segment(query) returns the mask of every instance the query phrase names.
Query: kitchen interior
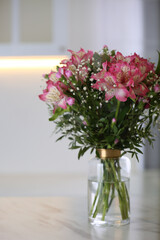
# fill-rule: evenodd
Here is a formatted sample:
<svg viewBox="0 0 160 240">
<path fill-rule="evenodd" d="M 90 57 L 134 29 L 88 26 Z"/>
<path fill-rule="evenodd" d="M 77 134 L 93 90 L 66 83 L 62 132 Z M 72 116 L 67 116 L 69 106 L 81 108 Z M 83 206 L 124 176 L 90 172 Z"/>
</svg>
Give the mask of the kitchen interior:
<svg viewBox="0 0 160 240">
<path fill-rule="evenodd" d="M 24 199 L 28 198 L 30 202 L 33 197 L 42 199 L 47 197 L 50 205 L 51 201 L 50 197 L 60 197 L 60 200 L 52 200 L 55 204 L 63 205 L 62 197 L 72 199 L 78 198 L 82 200 L 81 205 L 86 207 L 83 199 L 87 196 L 87 178 L 88 160 L 94 156 L 87 152 L 78 162 L 77 157 L 78 150 L 69 150 L 67 139 L 56 143 L 58 135 L 54 134 L 55 123 L 48 121 L 49 115 L 46 107 L 38 98 L 45 84 L 43 75 L 55 69 L 61 60 L 70 56 L 66 49 L 72 49 L 76 51 L 80 49 L 99 51 L 105 44 L 111 49 L 119 50 L 126 55 L 136 52 L 146 58 L 150 58 L 156 65 L 158 60 L 158 49 L 160 52 L 160 0 L 154 0 L 78 0 L 0 0 L 0 107 L 1 111 L 0 128 L 0 181 L 1 211 L 9 209 L 8 218 L 2 212 L 2 230 L 0 236 L 1 240 L 36 239 L 65 239 L 65 233 L 68 238 L 85 239 L 104 239 L 105 233 L 102 229 L 99 233 L 93 230 L 89 234 L 87 226 L 81 237 L 78 228 L 66 224 L 62 237 L 58 230 L 64 220 L 58 225 L 53 220 L 53 225 L 48 228 L 49 233 L 44 231 L 34 223 L 35 234 L 28 222 L 29 234 L 25 228 L 25 218 L 23 218 L 24 225 L 21 229 L 20 213 L 11 207 L 18 205 L 28 209 L 38 211 L 39 205 L 33 204 L 31 209 Z M 156 240 L 159 235 L 158 227 L 160 216 L 155 209 L 160 209 L 160 187 L 158 183 L 160 175 L 160 136 L 158 126 L 153 131 L 155 138 L 154 149 L 148 143 L 142 148 L 143 154 L 139 156 L 140 162 L 132 158 L 132 169 L 131 192 L 135 195 L 146 190 L 147 186 L 155 186 L 156 190 L 150 189 L 150 193 L 156 194 L 156 198 L 150 195 L 150 201 L 153 201 L 155 208 L 149 213 L 155 217 L 156 224 L 145 221 L 141 226 L 146 231 L 148 225 L 152 230 L 148 234 Z M 130 231 L 111 230 L 111 235 L 116 239 L 133 239 L 132 233 L 134 232 L 138 239 L 142 239 L 144 232 L 133 223 Z M 14 225 L 13 215 L 15 215 L 19 228 Z M 66 208 L 75 203 L 65 201 Z M 140 200 L 147 198 L 146 191 Z M 22 203 L 16 202 L 17 198 L 22 199 Z M 55 235 L 50 232 L 55 229 Z M 8 200 L 13 199 L 11 204 Z M 146 206 L 149 200 L 145 201 Z M 45 233 L 48 238 L 44 238 Z"/>
</svg>

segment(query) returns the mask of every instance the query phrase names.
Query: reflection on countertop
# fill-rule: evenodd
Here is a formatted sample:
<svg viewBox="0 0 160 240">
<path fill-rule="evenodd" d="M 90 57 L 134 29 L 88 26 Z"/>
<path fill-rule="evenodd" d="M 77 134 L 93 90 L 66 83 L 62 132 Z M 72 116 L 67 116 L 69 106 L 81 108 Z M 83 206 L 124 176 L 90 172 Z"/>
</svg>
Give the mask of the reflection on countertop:
<svg viewBox="0 0 160 240">
<path fill-rule="evenodd" d="M 4 195 L 0 199 L 0 239 L 5 240 L 26 240 L 30 239 L 47 240 L 53 239 L 58 240 L 74 239 L 79 240 L 86 239 L 101 240 L 105 239 L 128 240 L 136 239 L 137 240 L 155 240 L 160 239 L 160 171 L 150 170 L 133 175 L 131 179 L 131 221 L 130 225 L 123 226 L 118 228 L 110 227 L 101 228 L 93 227 L 88 224 L 87 213 L 87 182 L 84 176 L 63 176 L 47 176 L 33 176 L 29 178 L 22 176 L 10 177 L 0 176 L 0 182 L 1 196 Z M 12 191 L 7 193 L 10 189 L 14 189 Z M 6 185 L 6 193 L 4 190 Z"/>
</svg>

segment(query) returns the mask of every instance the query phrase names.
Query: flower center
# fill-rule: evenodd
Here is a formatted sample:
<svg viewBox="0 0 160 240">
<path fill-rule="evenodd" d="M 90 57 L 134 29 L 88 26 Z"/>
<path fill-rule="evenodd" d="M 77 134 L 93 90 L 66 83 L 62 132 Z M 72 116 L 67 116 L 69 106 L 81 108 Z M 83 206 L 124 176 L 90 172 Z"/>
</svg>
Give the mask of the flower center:
<svg viewBox="0 0 160 240">
<path fill-rule="evenodd" d="M 48 93 L 46 97 L 47 102 L 52 103 L 58 102 L 60 99 L 60 93 L 55 86 L 53 86 Z"/>
</svg>

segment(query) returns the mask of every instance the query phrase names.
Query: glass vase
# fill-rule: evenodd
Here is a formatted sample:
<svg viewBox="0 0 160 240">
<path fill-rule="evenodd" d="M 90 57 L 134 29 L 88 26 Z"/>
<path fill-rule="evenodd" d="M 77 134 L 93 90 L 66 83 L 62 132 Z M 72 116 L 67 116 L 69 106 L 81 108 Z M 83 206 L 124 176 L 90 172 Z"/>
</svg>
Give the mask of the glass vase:
<svg viewBox="0 0 160 240">
<path fill-rule="evenodd" d="M 120 150 L 104 149 L 99 149 L 95 152 L 97 153 L 97 157 L 89 161 L 88 187 L 88 209 L 89 221 L 92 225 L 101 226 L 106 225 L 115 226 L 119 226 L 129 224 L 130 220 L 130 205 L 129 184 L 131 164 L 129 158 L 124 156 L 120 157 L 121 153 Z"/>
</svg>

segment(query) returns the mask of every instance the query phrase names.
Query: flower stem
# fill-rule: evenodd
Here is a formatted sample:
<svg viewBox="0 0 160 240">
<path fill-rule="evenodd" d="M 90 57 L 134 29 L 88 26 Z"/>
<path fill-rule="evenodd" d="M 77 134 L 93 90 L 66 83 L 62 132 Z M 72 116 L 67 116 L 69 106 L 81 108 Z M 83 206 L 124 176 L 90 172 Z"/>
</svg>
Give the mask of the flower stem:
<svg viewBox="0 0 160 240">
<path fill-rule="evenodd" d="M 120 101 L 117 100 L 117 106 L 115 116 L 116 121 L 118 116 L 120 105 Z"/>
<path fill-rule="evenodd" d="M 101 216 L 101 220 L 105 222 L 106 215 L 110 208 L 115 197 L 115 191 L 118 193 L 119 205 L 122 220 L 125 220 L 129 218 L 130 204 L 128 190 L 126 186 L 124 181 L 121 178 L 120 167 L 119 160 L 117 159 L 108 159 L 104 161 L 102 161 L 103 167 L 103 179 L 101 179 L 99 183 L 98 181 L 98 186 L 96 192 L 90 211 L 90 217 L 95 218 L 96 218 L 98 214 L 102 214 Z"/>
</svg>

